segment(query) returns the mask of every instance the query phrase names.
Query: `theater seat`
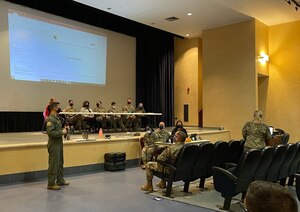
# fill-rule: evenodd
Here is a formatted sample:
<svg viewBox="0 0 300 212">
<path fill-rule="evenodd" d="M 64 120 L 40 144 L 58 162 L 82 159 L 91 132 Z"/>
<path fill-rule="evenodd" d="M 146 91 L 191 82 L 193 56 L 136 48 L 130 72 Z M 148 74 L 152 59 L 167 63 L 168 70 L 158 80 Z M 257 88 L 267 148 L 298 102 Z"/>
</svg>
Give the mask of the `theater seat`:
<svg viewBox="0 0 300 212">
<path fill-rule="evenodd" d="M 274 154 L 274 148 L 269 146 L 267 146 L 263 148 L 261 153 L 260 160 L 258 167 L 254 175 L 254 180 L 265 180 L 267 172 L 267 170 L 272 162 Z"/>
<path fill-rule="evenodd" d="M 191 181 L 193 166 L 198 154 L 198 146 L 194 145 L 185 145 L 179 152 L 175 162 L 173 165 L 172 165 L 165 162 L 156 161 L 159 163 L 163 166 L 163 170 L 169 169 L 168 170 L 168 172 L 164 171 L 162 172 L 154 171 L 153 174 L 161 179 L 166 181 L 167 185 L 166 196 L 170 197 L 173 182 L 180 181 L 185 181 L 184 192 L 188 192 L 188 188 L 187 185 Z"/>
<path fill-rule="evenodd" d="M 242 154 L 243 150 L 242 144 L 240 140 L 233 140 L 228 142 L 228 148 L 226 158 L 226 163 L 238 163 L 239 160 Z"/>
<path fill-rule="evenodd" d="M 231 199 L 239 193 L 243 193 L 242 199 L 244 198 L 248 187 L 252 180 L 259 163 L 261 152 L 262 151 L 253 149 L 244 153 L 236 168 L 233 173 L 229 171 L 219 167 L 213 167 L 213 178 L 214 182 L 215 190 L 221 193 L 222 197 L 226 198 L 224 199 L 223 209 L 228 210 L 230 209 Z"/>
<path fill-rule="evenodd" d="M 295 156 L 293 160 L 290 165 L 289 176 L 288 174 L 289 178 L 288 185 L 291 186 L 293 185 L 294 181 L 294 175 L 299 171 L 298 168 L 299 163 L 300 159 L 300 142 L 295 143 L 297 144 L 298 148 Z"/>
<path fill-rule="evenodd" d="M 213 156 L 211 162 L 211 166 L 208 167 L 208 176 L 212 176 L 212 166 L 221 167 L 221 168 L 225 168 L 225 161 L 227 154 L 228 147 L 228 143 L 223 141 L 219 141 L 215 143 L 214 146 Z"/>
<path fill-rule="evenodd" d="M 296 144 L 291 144 L 287 145 L 287 152 L 283 162 L 282 161 L 282 166 L 281 164 L 279 174 L 280 184 L 283 186 L 285 186 L 286 182 L 286 178 L 289 176 L 289 172 L 291 164 L 295 157 L 298 149 L 298 145 Z"/>
<path fill-rule="evenodd" d="M 287 151 L 287 146 L 283 145 L 277 145 L 279 146 L 275 147 L 274 156 L 272 162 L 269 167 L 267 171 L 266 180 L 266 181 L 270 181 L 275 182 L 279 180 L 279 171 L 283 161 L 284 161 L 285 156 Z"/>
</svg>

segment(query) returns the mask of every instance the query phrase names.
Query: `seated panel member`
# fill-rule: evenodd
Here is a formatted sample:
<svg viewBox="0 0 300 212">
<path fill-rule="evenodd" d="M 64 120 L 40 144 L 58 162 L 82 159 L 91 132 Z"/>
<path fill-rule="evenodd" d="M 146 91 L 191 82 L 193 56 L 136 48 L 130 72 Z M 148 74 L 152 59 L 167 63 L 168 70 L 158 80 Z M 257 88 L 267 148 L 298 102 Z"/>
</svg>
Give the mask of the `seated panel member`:
<svg viewBox="0 0 300 212">
<path fill-rule="evenodd" d="M 133 120 L 135 117 L 134 115 L 122 115 L 122 121 L 125 127 L 125 128 L 130 129 L 132 128 L 132 124 Z M 127 104 L 123 106 L 122 111 L 122 112 L 127 113 L 134 113 L 135 111 L 135 109 L 132 104 L 132 99 L 130 98 L 127 99 Z"/>
<path fill-rule="evenodd" d="M 158 141 L 161 142 L 166 142 L 170 135 L 170 134 L 165 128 L 165 124 L 164 122 L 160 122 L 159 124 L 159 128 L 155 130 L 155 134 L 156 133 L 158 137 Z"/>
<path fill-rule="evenodd" d="M 177 131 L 179 132 L 176 132 L 173 139 L 175 144 L 169 146 L 157 157 L 157 161 L 168 162 L 166 163 L 173 164 L 175 162 L 179 152 L 184 145 L 184 142 L 186 138 L 186 134 L 181 131 Z M 153 171 L 158 171 L 162 172 L 163 171 L 163 167 L 157 162 L 155 162 L 151 161 L 146 164 L 146 174 L 147 184 L 141 186 L 141 190 L 147 191 L 149 192 L 153 192 L 153 187 L 152 183 L 153 177 Z M 166 182 L 162 180 L 157 185 L 157 187 L 161 188 L 165 188 L 166 186 Z M 164 171 L 168 172 L 167 168 Z"/>
<path fill-rule="evenodd" d="M 82 122 L 82 118 L 81 115 L 73 114 L 66 114 L 66 122 L 70 125 L 72 125 L 78 128 L 79 131 L 83 130 L 82 129 L 82 125 L 81 127 Z M 68 101 L 69 105 L 62 111 L 67 112 L 77 112 L 76 108 L 74 106 L 74 101 L 72 100 L 70 100 Z"/>
<path fill-rule="evenodd" d="M 144 116 L 142 115 L 136 115 L 133 120 L 132 124 L 133 128 L 133 131 L 139 131 L 141 127 L 142 123 L 142 119 L 140 119 Z M 135 113 L 146 113 L 145 109 L 144 108 L 143 103 L 139 103 L 137 109 L 136 107 Z"/>
<path fill-rule="evenodd" d="M 95 115 L 95 119 L 96 131 L 100 129 L 101 127 L 104 131 L 104 129 L 108 129 L 107 124 L 108 120 L 106 116 L 107 115 Z M 106 109 L 102 106 L 102 102 L 100 100 L 96 102 L 96 106 L 93 110 L 94 112 L 105 113 L 106 111 Z"/>
<path fill-rule="evenodd" d="M 116 131 L 117 131 L 117 127 L 120 127 L 122 131 L 126 131 L 126 130 L 121 119 L 121 116 L 119 115 L 109 115 L 109 119 L 110 123 L 114 129 Z M 116 103 L 114 102 L 111 103 L 111 108 L 107 111 L 110 113 L 118 113 L 118 111 L 116 109 Z"/>
<path fill-rule="evenodd" d="M 92 132 L 94 125 L 94 115 L 92 114 L 85 114 L 83 115 L 82 116 L 82 125 L 84 129 L 90 129 Z M 85 112 L 89 113 L 94 111 L 89 107 L 89 101 L 84 101 L 81 110 L 80 108 L 80 112 Z"/>
</svg>

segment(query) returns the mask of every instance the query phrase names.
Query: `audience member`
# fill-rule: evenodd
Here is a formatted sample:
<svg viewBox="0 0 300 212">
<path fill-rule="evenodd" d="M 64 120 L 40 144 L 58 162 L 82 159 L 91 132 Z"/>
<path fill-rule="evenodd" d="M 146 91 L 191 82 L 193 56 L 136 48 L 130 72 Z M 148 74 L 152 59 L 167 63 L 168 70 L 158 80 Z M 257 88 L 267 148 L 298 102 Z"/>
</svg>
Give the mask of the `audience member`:
<svg viewBox="0 0 300 212">
<path fill-rule="evenodd" d="M 147 184 L 143 185 L 140 189 L 145 191 L 152 192 L 153 192 L 153 187 L 152 183 L 153 177 L 153 171 L 168 172 L 168 169 L 163 169 L 162 164 L 158 163 L 159 161 L 164 162 L 166 162 L 172 165 L 173 165 L 176 160 L 177 157 L 179 152 L 184 145 L 184 142 L 186 138 L 186 134 L 181 131 L 177 131 L 179 132 L 176 132 L 173 139 L 175 144 L 173 145 L 168 146 L 157 158 L 157 162 L 152 161 L 147 163 L 146 166 L 146 174 Z M 166 186 L 166 182 L 162 180 L 156 185 L 160 188 L 165 188 Z"/>
<path fill-rule="evenodd" d="M 55 97 L 52 97 L 46 107 L 43 113 L 44 120 L 46 120 L 50 114 L 50 108 L 49 107 L 51 103 L 56 101 Z"/>
<path fill-rule="evenodd" d="M 262 122 L 263 114 L 260 110 L 256 110 L 253 115 L 253 120 L 246 123 L 243 128 L 242 130 L 242 134 L 245 141 L 244 147 L 244 151 L 246 151 L 250 149 L 258 149 L 262 148 L 266 146 L 266 141 L 272 138 L 271 137 L 270 131 L 268 125 Z"/>
<path fill-rule="evenodd" d="M 143 163 L 142 168 L 145 168 L 146 163 L 150 161 L 152 161 L 154 155 L 158 149 L 157 145 L 155 144 L 157 141 L 157 136 L 153 131 L 153 129 L 150 125 L 146 126 L 146 131 L 145 135 L 141 138 L 141 142 L 143 142 L 144 146 L 142 149 L 141 158 Z"/>
<path fill-rule="evenodd" d="M 254 181 L 249 185 L 247 193 L 244 201 L 245 207 L 248 212 L 264 212 L 268 211 L 273 212 L 297 212 L 298 208 L 297 203 L 294 197 L 289 193 L 288 189 L 281 186 L 279 184 L 265 181 Z"/>
<path fill-rule="evenodd" d="M 156 135 L 157 133 L 158 141 L 161 142 L 166 142 L 170 135 L 170 134 L 165 128 L 165 124 L 164 122 L 160 122 L 159 124 L 159 128 L 155 130 Z"/>
<path fill-rule="evenodd" d="M 176 135 L 174 134 L 178 131 L 181 131 L 185 133 L 187 137 L 188 135 L 186 130 L 183 126 L 183 124 L 181 120 L 179 120 L 178 122 L 177 120 L 175 127 L 172 131 L 171 135 Z"/>
</svg>

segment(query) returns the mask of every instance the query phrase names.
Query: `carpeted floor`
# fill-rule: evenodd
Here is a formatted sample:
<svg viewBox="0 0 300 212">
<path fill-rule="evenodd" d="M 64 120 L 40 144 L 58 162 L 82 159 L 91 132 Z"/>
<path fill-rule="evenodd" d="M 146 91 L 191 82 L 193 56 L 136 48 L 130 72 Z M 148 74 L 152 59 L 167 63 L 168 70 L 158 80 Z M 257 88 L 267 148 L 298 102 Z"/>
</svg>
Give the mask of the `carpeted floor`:
<svg viewBox="0 0 300 212">
<path fill-rule="evenodd" d="M 183 184 L 179 185 L 174 185 L 172 191 L 171 198 L 164 196 L 166 190 L 160 190 L 158 189 L 154 192 L 149 194 L 159 197 L 158 200 L 162 199 L 166 199 L 184 203 L 197 206 L 200 206 L 204 208 L 211 209 L 215 211 L 225 211 L 221 209 L 223 205 L 224 198 L 222 198 L 220 193 L 214 190 L 214 187 L 212 182 L 212 178 L 205 181 L 205 190 L 200 190 L 198 186 L 199 185 L 199 181 L 192 182 L 190 185 L 189 190 L 190 193 L 183 193 Z M 231 204 L 230 211 L 235 212 L 243 212 L 240 203 L 241 197 L 241 193 L 233 198 Z M 294 196 L 296 196 L 295 191 L 295 187 L 289 187 L 290 192 Z M 298 206 L 300 209 L 300 205 L 298 201 Z"/>
</svg>

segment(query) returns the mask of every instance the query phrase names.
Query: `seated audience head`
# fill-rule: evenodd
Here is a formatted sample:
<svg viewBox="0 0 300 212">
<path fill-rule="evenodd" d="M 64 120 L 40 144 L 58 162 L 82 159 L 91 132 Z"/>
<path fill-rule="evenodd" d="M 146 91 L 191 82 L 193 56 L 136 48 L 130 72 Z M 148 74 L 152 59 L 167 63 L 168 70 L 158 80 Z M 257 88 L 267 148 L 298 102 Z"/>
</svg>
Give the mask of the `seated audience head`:
<svg viewBox="0 0 300 212">
<path fill-rule="evenodd" d="M 160 122 L 159 125 L 159 129 L 161 130 L 165 128 L 165 123 L 164 122 Z"/>
<path fill-rule="evenodd" d="M 139 109 L 143 109 L 144 108 L 143 103 L 139 103 L 138 106 Z"/>
<path fill-rule="evenodd" d="M 283 187 L 278 184 L 270 182 L 264 181 L 254 181 L 249 185 L 245 199 L 245 206 L 248 212 L 264 212 L 268 211 L 273 212 L 296 212 L 298 211 L 297 207 L 297 203 L 295 199 L 289 192 L 288 189 Z"/>
<path fill-rule="evenodd" d="M 185 133 L 181 131 L 177 131 L 174 136 L 174 142 L 177 143 L 181 142 L 181 143 L 185 142 L 186 136 L 186 134 Z"/>
<path fill-rule="evenodd" d="M 56 98 L 54 97 L 52 97 L 49 102 L 50 105 L 52 102 L 56 102 Z"/>
<path fill-rule="evenodd" d="M 129 106 L 132 102 L 132 99 L 130 98 L 127 99 L 127 103 Z"/>
<path fill-rule="evenodd" d="M 116 102 L 112 102 L 111 104 L 111 108 L 115 109 L 116 107 Z"/>
<path fill-rule="evenodd" d="M 154 131 L 151 125 L 147 125 L 146 128 L 145 128 L 147 133 L 150 134 Z"/>
<path fill-rule="evenodd" d="M 183 124 L 181 120 L 177 121 L 175 126 L 178 128 L 182 128 L 183 126 Z"/>
</svg>

